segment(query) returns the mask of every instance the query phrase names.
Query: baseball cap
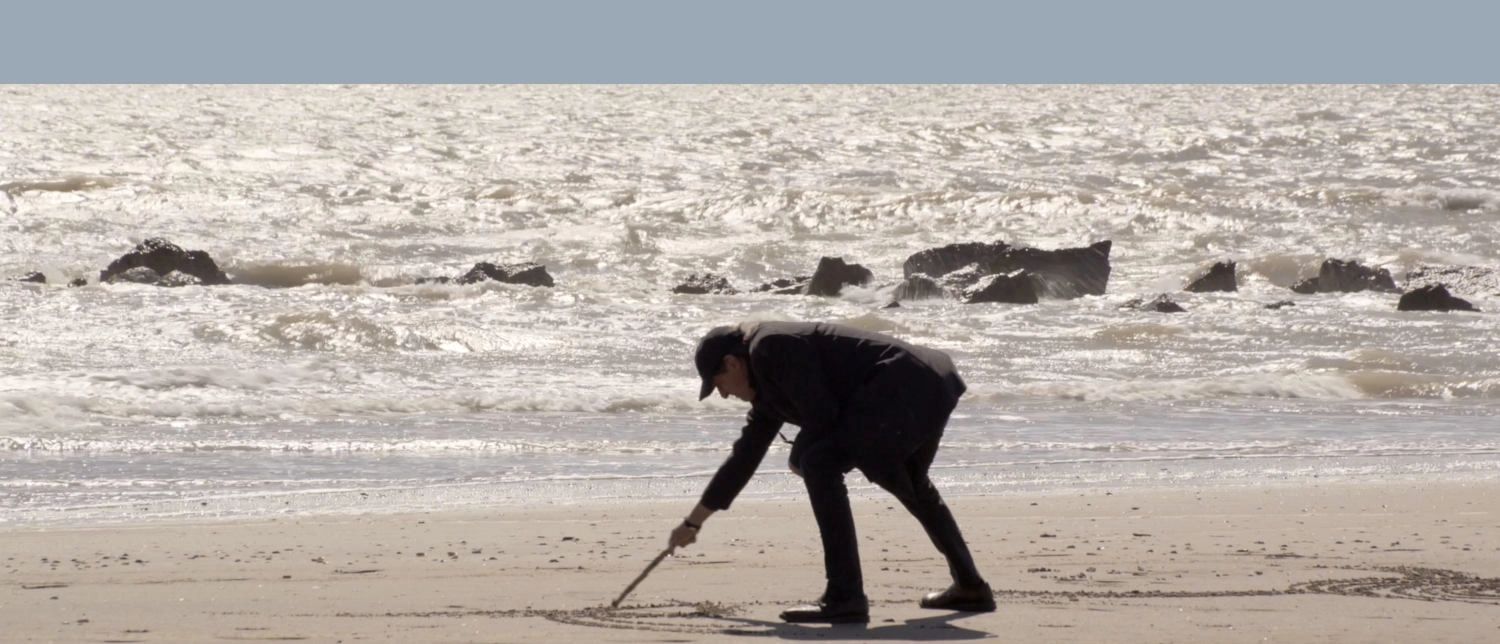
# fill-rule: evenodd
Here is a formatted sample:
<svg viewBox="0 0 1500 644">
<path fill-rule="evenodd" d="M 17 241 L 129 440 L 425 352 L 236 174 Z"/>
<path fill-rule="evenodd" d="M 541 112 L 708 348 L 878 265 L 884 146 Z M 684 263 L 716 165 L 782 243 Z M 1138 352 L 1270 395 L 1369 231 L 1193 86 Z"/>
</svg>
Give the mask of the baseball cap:
<svg viewBox="0 0 1500 644">
<path fill-rule="evenodd" d="M 698 344 L 695 356 L 695 366 L 702 380 L 699 399 L 704 399 L 714 391 L 713 379 L 720 369 L 724 356 L 735 353 L 744 341 L 744 335 L 737 326 L 718 326 L 706 333 Z"/>
</svg>

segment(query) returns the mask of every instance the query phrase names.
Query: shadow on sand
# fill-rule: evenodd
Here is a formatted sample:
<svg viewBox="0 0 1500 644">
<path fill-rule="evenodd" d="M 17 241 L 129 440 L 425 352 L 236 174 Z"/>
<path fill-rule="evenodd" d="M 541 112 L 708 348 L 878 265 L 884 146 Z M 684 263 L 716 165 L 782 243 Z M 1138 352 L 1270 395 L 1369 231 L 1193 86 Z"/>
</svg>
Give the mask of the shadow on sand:
<svg viewBox="0 0 1500 644">
<path fill-rule="evenodd" d="M 761 637 L 770 636 L 790 640 L 841 640 L 864 641 L 894 640 L 921 641 L 948 641 L 981 639 L 996 637 L 991 633 L 960 627 L 951 622 L 973 615 L 964 613 L 949 614 L 907 620 L 903 623 L 818 625 L 798 624 L 732 617 L 719 618 L 724 621 L 743 624 L 746 630 L 731 627 L 720 630 L 723 634 Z"/>
</svg>

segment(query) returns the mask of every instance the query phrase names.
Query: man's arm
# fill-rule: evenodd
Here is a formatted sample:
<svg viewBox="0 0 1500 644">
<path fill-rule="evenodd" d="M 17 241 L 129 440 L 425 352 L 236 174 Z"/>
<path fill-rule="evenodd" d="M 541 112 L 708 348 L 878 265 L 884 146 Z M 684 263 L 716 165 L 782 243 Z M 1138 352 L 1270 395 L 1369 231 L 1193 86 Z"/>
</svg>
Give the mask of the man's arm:
<svg viewBox="0 0 1500 644">
<path fill-rule="evenodd" d="M 772 419 L 753 406 L 747 414 L 745 426 L 740 437 L 734 444 L 731 454 L 720 467 L 706 488 L 700 500 L 700 505 L 714 511 L 727 509 L 754 474 L 782 425 L 780 421 Z"/>
<path fill-rule="evenodd" d="M 669 548 L 674 549 L 694 543 L 705 521 L 717 511 L 727 509 L 755 472 L 782 424 L 764 415 L 753 407 L 747 415 L 747 423 L 732 449 L 732 453 L 721 466 L 706 488 L 699 502 L 680 525 L 673 529 L 669 537 Z"/>
</svg>

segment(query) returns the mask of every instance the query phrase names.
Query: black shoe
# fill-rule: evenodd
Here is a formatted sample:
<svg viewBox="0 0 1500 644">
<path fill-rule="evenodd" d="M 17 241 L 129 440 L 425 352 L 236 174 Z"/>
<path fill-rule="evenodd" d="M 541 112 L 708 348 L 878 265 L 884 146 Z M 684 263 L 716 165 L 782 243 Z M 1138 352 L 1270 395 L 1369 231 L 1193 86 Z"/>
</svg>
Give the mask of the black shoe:
<svg viewBox="0 0 1500 644">
<path fill-rule="evenodd" d="M 987 584 L 970 587 L 964 587 L 956 584 L 944 591 L 927 594 L 920 602 L 921 608 L 973 612 L 992 612 L 996 610 L 996 605 L 993 592 Z"/>
<path fill-rule="evenodd" d="M 829 623 L 833 624 L 856 623 L 867 623 L 869 619 L 868 601 L 863 595 L 850 599 L 831 601 L 821 601 L 816 605 L 801 606 L 784 611 L 779 615 L 783 621 L 791 623 Z"/>
</svg>

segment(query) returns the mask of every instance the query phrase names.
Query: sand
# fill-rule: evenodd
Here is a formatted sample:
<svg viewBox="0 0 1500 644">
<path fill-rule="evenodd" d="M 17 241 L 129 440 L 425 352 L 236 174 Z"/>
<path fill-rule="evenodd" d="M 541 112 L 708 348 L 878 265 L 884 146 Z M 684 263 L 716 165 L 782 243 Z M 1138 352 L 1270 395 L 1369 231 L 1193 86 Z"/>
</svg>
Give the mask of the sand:
<svg viewBox="0 0 1500 644">
<path fill-rule="evenodd" d="M 781 608 L 811 599 L 821 591 L 821 560 L 813 521 L 804 500 L 743 501 L 709 521 L 699 542 L 663 562 L 616 611 L 604 608 L 664 546 L 666 535 L 691 502 L 620 501 L 409 515 L 330 516 L 259 521 L 0 531 L 0 641 L 13 642 L 395 641 L 400 642 L 665 642 L 754 640 L 769 636 L 798 640 L 994 640 L 1021 642 L 1500 642 L 1500 482 L 1342 483 L 1206 489 L 1136 489 L 950 498 L 985 574 L 999 593 L 997 613 L 969 615 L 919 609 L 916 598 L 947 583 L 945 568 L 915 522 L 894 503 L 875 497 L 855 502 L 873 618 L 868 626 L 782 625 L 776 617 Z"/>
</svg>

